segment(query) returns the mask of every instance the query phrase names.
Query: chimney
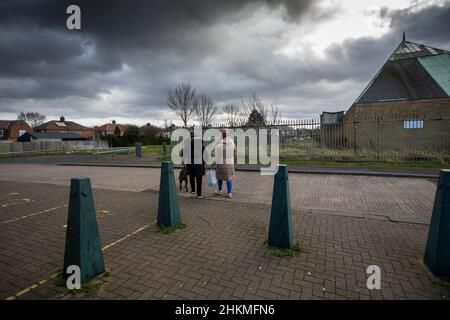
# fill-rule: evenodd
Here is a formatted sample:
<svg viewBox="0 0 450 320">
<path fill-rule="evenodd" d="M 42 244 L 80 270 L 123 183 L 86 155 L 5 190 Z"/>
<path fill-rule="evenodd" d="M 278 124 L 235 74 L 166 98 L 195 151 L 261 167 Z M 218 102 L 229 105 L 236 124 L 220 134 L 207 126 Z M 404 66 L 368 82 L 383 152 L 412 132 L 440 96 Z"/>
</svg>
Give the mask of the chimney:
<svg viewBox="0 0 450 320">
<path fill-rule="evenodd" d="M 65 122 L 65 120 L 64 116 L 61 116 L 60 118 L 60 122 Z"/>
<path fill-rule="evenodd" d="M 112 124 L 116 124 L 116 121 L 114 120 L 112 120 Z"/>
</svg>

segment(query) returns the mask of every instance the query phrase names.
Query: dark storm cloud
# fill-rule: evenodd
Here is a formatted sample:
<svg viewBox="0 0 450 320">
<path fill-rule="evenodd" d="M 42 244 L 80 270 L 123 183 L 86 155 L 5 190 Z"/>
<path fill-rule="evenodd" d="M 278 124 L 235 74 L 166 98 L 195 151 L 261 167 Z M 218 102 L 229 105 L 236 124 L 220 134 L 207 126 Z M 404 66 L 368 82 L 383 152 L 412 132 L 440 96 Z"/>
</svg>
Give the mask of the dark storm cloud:
<svg viewBox="0 0 450 320">
<path fill-rule="evenodd" d="M 391 20 L 391 28 L 397 32 L 399 32 L 403 30 L 407 32 L 407 36 L 411 35 L 411 37 L 417 41 L 429 44 L 444 45 L 450 44 L 450 1 L 441 6 L 434 6 L 426 8 L 418 12 L 414 12 L 410 10 L 398 10 L 390 12 L 388 16 Z"/>
<path fill-rule="evenodd" d="M 325 109 L 346 109 L 399 43 L 404 29 L 410 40 L 445 48 L 449 42 L 450 1 L 443 7 L 434 6 L 419 10 L 391 10 L 383 7 L 378 13 L 380 18 L 390 22 L 390 32 L 379 38 L 368 37 L 348 40 L 330 45 L 320 58 L 306 46 L 299 57 L 289 57 L 275 52 L 286 44 L 283 34 L 290 26 L 301 25 L 305 20 L 317 23 L 339 11 L 334 7 L 325 9 L 317 5 L 318 1 L 234 0 L 210 1 L 156 1 L 82 0 L 76 1 L 18 0 L 0 2 L 0 111 L 9 112 L 31 98 L 45 113 L 73 115 L 83 112 L 85 117 L 108 117 L 132 115 L 136 117 L 151 117 L 165 108 L 166 92 L 179 82 L 188 80 L 202 92 L 214 96 L 218 102 L 239 101 L 240 97 L 254 92 L 271 102 L 274 98 L 296 108 L 284 110 L 283 115 L 293 117 L 319 113 Z M 82 31 L 69 31 L 66 27 L 66 7 L 71 4 L 78 4 L 82 10 Z M 282 25 L 266 26 L 267 30 L 248 31 L 260 19 L 271 19 L 270 13 L 281 13 Z M 111 102 L 102 102 L 101 108 L 96 105 L 101 95 L 115 93 L 118 98 Z M 62 106 L 52 100 L 65 101 Z"/>
<path fill-rule="evenodd" d="M 110 69 L 118 67 L 117 55 L 128 56 L 145 50 L 150 51 L 197 52 L 214 51 L 221 39 L 208 33 L 208 28 L 220 22 L 236 23 L 245 16 L 231 15 L 244 11 L 246 18 L 263 5 L 275 9 L 281 7 L 285 9 L 285 18 L 292 22 L 298 21 L 308 10 L 320 18 L 326 16 L 329 12 L 323 12 L 315 7 L 313 0 L 219 0 L 163 1 L 135 0 L 131 1 L 115 0 L 60 0 L 39 0 L 35 1 L 15 0 L 0 3 L 0 25 L 11 32 L 8 40 L 8 34 L 4 35 L 6 45 L 22 52 L 35 60 L 69 60 L 75 55 L 81 55 L 84 50 L 83 46 L 87 41 L 94 42 L 98 50 L 105 50 L 100 58 L 106 58 Z M 82 23 L 81 40 L 66 29 L 65 24 L 67 16 L 65 10 L 70 4 L 78 4 L 82 10 Z M 0 47 L 0 58 L 14 57 L 15 53 Z M 117 57 L 107 58 L 113 51 Z M 102 70 L 106 66 L 97 66 Z M 94 71 L 98 68 L 89 66 Z"/>
<path fill-rule="evenodd" d="M 386 8 L 382 8 L 379 13 L 380 17 L 386 19 L 390 20 L 390 29 L 388 33 L 383 36 L 378 38 L 368 37 L 347 40 L 340 44 L 332 44 L 326 51 L 327 60 L 330 64 L 326 66 L 326 70 L 330 71 L 326 77 L 330 80 L 335 81 L 342 79 L 348 79 L 363 80 L 367 78 L 368 73 L 377 71 L 376 67 L 380 68 L 401 41 L 403 32 L 406 32 L 406 37 L 408 41 L 434 46 L 443 49 L 450 50 L 450 18 L 450 2 L 446 2 L 443 6 L 431 6 L 418 11 L 413 7 L 408 9 L 400 10 L 390 10 Z"/>
<path fill-rule="evenodd" d="M 72 1 L 16 0 L 1 2 L 0 10 L 0 77 L 11 79 L 22 78 L 33 78 L 34 82 L 25 82 L 22 86 L 15 89 L 10 85 L 13 81 L 9 81 L 0 86 L 0 97 L 4 97 L 57 98 L 68 95 L 92 96 L 93 92 L 98 91 L 107 83 L 89 83 L 85 88 L 84 93 L 80 82 L 88 83 L 86 79 L 97 73 L 104 74 L 121 70 L 125 64 L 140 69 L 144 69 L 151 72 L 167 72 L 175 68 L 182 74 L 188 56 L 191 67 L 202 60 L 202 55 L 211 54 L 217 52 L 221 39 L 207 30 L 213 25 L 225 20 L 230 23 L 239 22 L 240 16 L 228 18 L 234 13 L 247 10 L 247 15 L 264 5 L 274 8 L 285 7 L 286 17 L 292 21 L 299 19 L 307 8 L 313 7 L 312 0 L 298 1 L 259 0 L 185 1 L 156 1 L 140 0 L 128 1 L 114 0 L 92 1 L 84 0 Z M 66 8 L 71 4 L 78 4 L 82 10 L 82 30 L 73 32 L 66 29 L 65 22 L 67 17 Z M 156 64 L 151 61 L 161 62 Z"/>
<path fill-rule="evenodd" d="M 47 1 L 43 0 L 31 1 L 15 0 L 17 1 L 7 1 L 0 5 L 0 21 L 4 24 L 13 24 L 21 23 L 65 31 L 66 8 L 73 3 L 82 8 L 83 18 L 82 22 L 83 32 L 96 37 L 98 41 L 115 46 L 150 47 L 157 49 L 163 49 L 169 47 L 179 47 L 187 32 L 194 33 L 197 29 L 207 27 L 229 18 L 229 15 L 249 8 L 249 13 L 264 5 L 274 8 L 284 7 L 286 12 L 285 17 L 292 21 L 296 21 L 311 8 L 319 17 L 321 11 L 315 9 L 314 0 L 192 0 L 188 1 L 170 0 L 134 0 L 130 1 L 116 0 L 75 0 Z"/>
</svg>

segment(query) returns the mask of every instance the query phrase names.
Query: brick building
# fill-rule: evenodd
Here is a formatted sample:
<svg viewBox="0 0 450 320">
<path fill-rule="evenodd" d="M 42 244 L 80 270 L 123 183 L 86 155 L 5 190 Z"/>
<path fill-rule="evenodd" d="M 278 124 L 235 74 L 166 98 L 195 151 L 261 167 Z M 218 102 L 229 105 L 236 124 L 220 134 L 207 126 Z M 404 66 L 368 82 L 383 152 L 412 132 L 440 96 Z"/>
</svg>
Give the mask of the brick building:
<svg viewBox="0 0 450 320">
<path fill-rule="evenodd" d="M 0 140 L 16 140 L 22 135 L 25 133 L 29 133 L 33 130 L 32 129 L 25 121 L 21 120 L 0 120 Z"/>
<path fill-rule="evenodd" d="M 371 148 L 396 150 L 407 147 L 413 149 L 422 150 L 431 149 L 450 153 L 450 52 L 428 46 L 403 40 L 380 70 L 346 113 L 342 120 L 342 140 L 343 145 L 357 149 Z"/>
<path fill-rule="evenodd" d="M 83 126 L 75 122 L 71 121 L 66 121 L 64 117 L 61 117 L 59 121 L 55 120 L 50 121 L 36 127 L 34 129 L 35 132 L 59 133 L 77 133 L 88 140 L 92 140 L 95 136 L 95 129 Z"/>
<path fill-rule="evenodd" d="M 113 135 L 115 132 L 116 128 L 119 128 L 120 132 L 120 136 L 123 136 L 127 127 L 126 125 L 118 124 L 117 124 L 115 120 L 111 120 L 113 121 L 111 122 L 95 128 L 96 136 L 97 138 L 103 137 L 109 135 Z"/>
</svg>

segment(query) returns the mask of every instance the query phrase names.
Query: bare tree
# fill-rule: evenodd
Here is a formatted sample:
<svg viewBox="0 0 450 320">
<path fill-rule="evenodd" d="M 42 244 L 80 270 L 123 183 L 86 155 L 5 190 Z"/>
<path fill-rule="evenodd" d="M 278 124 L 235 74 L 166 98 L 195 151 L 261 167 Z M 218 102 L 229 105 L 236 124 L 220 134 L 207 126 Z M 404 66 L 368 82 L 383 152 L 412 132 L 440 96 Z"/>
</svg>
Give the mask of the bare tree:
<svg viewBox="0 0 450 320">
<path fill-rule="evenodd" d="M 248 119 L 255 109 L 262 117 L 266 122 L 267 118 L 268 112 L 267 108 L 262 101 L 257 95 L 253 93 L 249 98 L 241 98 L 242 108 L 242 115 L 246 118 Z"/>
<path fill-rule="evenodd" d="M 203 127 L 207 127 L 211 124 L 212 120 L 217 112 L 218 110 L 217 106 L 215 106 L 215 102 L 214 101 L 211 97 L 205 95 L 201 95 L 195 98 L 195 112 L 197 119 Z"/>
<path fill-rule="evenodd" d="M 38 112 L 29 112 L 25 113 L 22 111 L 21 111 L 17 118 L 18 120 L 22 120 L 28 123 L 33 128 L 38 126 L 45 122 L 46 116 L 41 114 Z"/>
<path fill-rule="evenodd" d="M 174 90 L 169 91 L 167 103 L 170 109 L 174 111 L 181 120 L 186 128 L 188 122 L 191 118 L 194 111 L 196 99 L 195 94 L 196 90 L 187 82 L 179 84 Z"/>
<path fill-rule="evenodd" d="M 239 106 L 234 104 L 228 104 L 223 107 L 223 112 L 225 117 L 226 125 L 230 127 L 234 127 L 238 126 L 240 121 L 241 121 L 242 115 L 241 110 Z"/>
<path fill-rule="evenodd" d="M 274 124 L 278 121 L 281 120 L 282 115 L 282 111 L 280 106 L 276 103 L 271 105 L 271 120 Z"/>
</svg>

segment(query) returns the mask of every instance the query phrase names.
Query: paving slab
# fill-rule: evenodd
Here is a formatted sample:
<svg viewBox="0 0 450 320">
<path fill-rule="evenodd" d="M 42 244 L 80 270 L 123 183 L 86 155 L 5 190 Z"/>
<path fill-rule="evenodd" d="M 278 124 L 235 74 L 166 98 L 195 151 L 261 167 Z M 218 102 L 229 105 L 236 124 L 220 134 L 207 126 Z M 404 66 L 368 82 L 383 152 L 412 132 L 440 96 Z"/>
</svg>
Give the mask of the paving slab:
<svg viewBox="0 0 450 320">
<path fill-rule="evenodd" d="M 154 192 L 136 192 L 98 189 L 93 190 L 106 266 L 109 273 L 97 291 L 82 295 L 67 294 L 51 277 L 62 266 L 67 215 L 67 208 L 61 207 L 68 204 L 69 187 L 64 185 L 6 181 L 1 181 L 0 192 L 2 203 L 21 203 L 0 208 L 0 222 L 17 218 L 14 222 L 0 224 L 0 298 L 23 299 L 423 299 L 449 299 L 450 287 L 432 276 L 421 262 L 425 246 L 428 229 L 427 225 L 403 223 L 307 211 L 293 210 L 294 239 L 301 244 L 303 251 L 291 258 L 280 258 L 263 245 L 267 236 L 270 205 L 228 201 L 198 200 L 179 197 L 182 219 L 188 226 L 171 234 L 160 233 L 155 226 L 158 194 Z M 381 267 L 381 290 L 368 290 L 366 284 L 366 267 L 374 264 Z M 33 200 L 19 202 L 18 198 Z"/>
<path fill-rule="evenodd" d="M 393 221 L 428 224 L 430 219 L 436 187 L 435 180 L 389 177 L 370 177 L 362 176 L 289 174 L 292 207 L 296 209 L 311 210 L 319 213 L 324 210 L 329 214 L 365 217 L 370 218 L 375 216 L 386 217 Z M 155 168 L 128 168 L 42 165 L 5 164 L 0 166 L 0 180 L 30 182 L 39 183 L 43 182 L 61 185 L 70 185 L 70 177 L 81 176 L 90 176 L 93 187 L 105 189 L 140 192 L 146 190 L 159 191 L 160 170 Z M 230 201 L 242 203 L 253 203 L 270 204 L 272 199 L 273 176 L 262 176 L 255 172 L 236 172 L 234 185 L 234 196 L 232 200 L 214 195 L 213 190 L 207 186 L 207 177 L 204 177 L 204 197 L 220 201 Z M 189 197 L 188 193 L 181 189 L 180 196 Z M 178 181 L 178 170 L 175 170 L 176 180 Z"/>
</svg>

